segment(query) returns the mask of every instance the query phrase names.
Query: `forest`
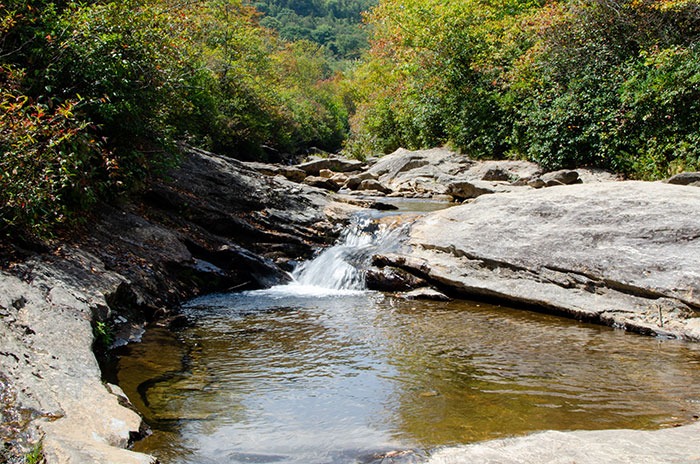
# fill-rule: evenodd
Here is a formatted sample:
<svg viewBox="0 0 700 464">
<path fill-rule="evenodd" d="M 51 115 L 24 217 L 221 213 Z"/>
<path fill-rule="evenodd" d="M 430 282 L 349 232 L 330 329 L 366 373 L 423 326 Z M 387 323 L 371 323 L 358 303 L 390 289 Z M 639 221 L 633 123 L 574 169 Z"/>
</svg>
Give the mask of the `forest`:
<svg viewBox="0 0 700 464">
<path fill-rule="evenodd" d="M 237 0 L 153 0 L 93 1 L 0 0 L 0 232 L 17 231 L 48 237 L 57 226 L 70 223 L 97 204 L 140 189 L 152 177 L 177 164 L 179 144 L 191 144 L 235 158 L 278 161 L 288 154 L 303 153 L 311 147 L 361 158 L 404 148 L 446 146 L 472 158 L 513 158 L 534 160 L 547 170 L 585 166 L 606 168 L 635 179 L 660 179 L 678 171 L 700 169 L 700 3 L 688 0 L 381 0 L 374 7 L 369 0 L 249 1 Z"/>
<path fill-rule="evenodd" d="M 340 61 L 358 59 L 368 46 L 368 36 L 366 28 L 362 27 L 362 13 L 368 10 L 376 4 L 376 0 L 262 0 L 251 4 L 264 15 L 260 21 L 261 25 L 278 31 L 282 38 L 290 41 L 309 40 L 325 47 Z"/>
</svg>

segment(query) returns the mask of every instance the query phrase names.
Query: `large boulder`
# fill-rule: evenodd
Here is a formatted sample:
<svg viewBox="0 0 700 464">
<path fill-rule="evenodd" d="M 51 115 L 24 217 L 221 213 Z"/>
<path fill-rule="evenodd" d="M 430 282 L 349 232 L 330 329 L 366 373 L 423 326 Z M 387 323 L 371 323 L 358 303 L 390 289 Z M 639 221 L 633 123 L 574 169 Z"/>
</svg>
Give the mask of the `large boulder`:
<svg viewBox="0 0 700 464">
<path fill-rule="evenodd" d="M 384 257 L 385 263 L 410 271 L 434 284 L 455 292 L 533 306 L 644 333 L 662 334 L 700 341 L 700 320 L 695 312 L 700 306 L 700 221 L 696 218 L 700 207 L 700 189 L 661 183 L 629 182 L 613 182 L 524 191 L 518 193 L 481 196 L 471 203 L 433 213 L 417 221 L 411 229 L 411 252 Z"/>
<path fill-rule="evenodd" d="M 305 171 L 307 175 L 318 176 L 321 170 L 328 170 L 336 172 L 350 172 L 360 170 L 364 165 L 364 163 L 360 161 L 337 157 L 329 157 L 316 159 L 297 165 L 296 167 Z"/>
</svg>

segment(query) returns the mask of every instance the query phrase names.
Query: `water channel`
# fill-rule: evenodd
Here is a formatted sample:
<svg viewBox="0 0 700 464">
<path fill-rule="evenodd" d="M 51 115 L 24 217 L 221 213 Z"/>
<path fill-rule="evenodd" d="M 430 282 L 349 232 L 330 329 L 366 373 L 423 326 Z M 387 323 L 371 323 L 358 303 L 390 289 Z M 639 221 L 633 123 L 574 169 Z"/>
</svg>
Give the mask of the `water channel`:
<svg viewBox="0 0 700 464">
<path fill-rule="evenodd" d="M 700 410 L 700 346 L 680 341 L 646 337 L 544 314 L 467 301 L 439 302 L 415 301 L 363 289 L 361 263 L 379 247 L 400 246 L 398 229 L 366 219 L 358 221 L 340 243 L 297 272 L 295 284 L 266 290 L 203 296 L 182 308 L 194 324 L 174 334 L 157 330 L 147 332 L 141 343 L 128 346 L 121 356 L 114 375 L 153 430 L 152 435 L 135 445 L 136 450 L 154 454 L 164 463 L 368 463 L 390 450 L 417 449 L 416 462 L 428 461 L 431 449 L 549 429 L 565 430 L 621 428 L 652 429 L 690 422 Z"/>
</svg>

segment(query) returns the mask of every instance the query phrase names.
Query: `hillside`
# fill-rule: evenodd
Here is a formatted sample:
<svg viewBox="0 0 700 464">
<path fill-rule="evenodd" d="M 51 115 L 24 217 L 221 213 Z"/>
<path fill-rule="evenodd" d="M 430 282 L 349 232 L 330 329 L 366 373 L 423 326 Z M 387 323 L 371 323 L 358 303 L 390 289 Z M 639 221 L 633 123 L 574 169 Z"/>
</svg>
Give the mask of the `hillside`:
<svg viewBox="0 0 700 464">
<path fill-rule="evenodd" d="M 359 58 L 364 50 L 368 49 L 368 37 L 366 29 L 361 27 L 362 13 L 368 10 L 377 4 L 377 0 L 262 0 L 251 3 L 264 15 L 260 21 L 262 25 L 279 31 L 281 37 L 288 41 L 308 40 L 327 47 L 337 59 L 350 60 Z"/>
</svg>

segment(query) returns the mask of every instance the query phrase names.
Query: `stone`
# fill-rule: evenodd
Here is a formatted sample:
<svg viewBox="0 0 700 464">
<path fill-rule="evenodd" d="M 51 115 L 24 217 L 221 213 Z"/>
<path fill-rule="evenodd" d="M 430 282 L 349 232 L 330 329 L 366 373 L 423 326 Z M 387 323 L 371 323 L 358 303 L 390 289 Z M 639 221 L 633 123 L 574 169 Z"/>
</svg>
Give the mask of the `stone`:
<svg viewBox="0 0 700 464">
<path fill-rule="evenodd" d="M 335 182 L 329 178 L 327 178 L 316 176 L 309 176 L 304 179 L 304 184 L 314 187 L 332 191 L 336 192 L 340 190 L 340 186 Z"/>
<path fill-rule="evenodd" d="M 491 168 L 486 171 L 482 177 L 482 180 L 487 181 L 511 181 L 511 174 L 504 169 L 500 168 Z"/>
<path fill-rule="evenodd" d="M 357 190 L 368 191 L 377 191 L 382 193 L 387 194 L 392 192 L 392 190 L 376 180 L 371 179 L 363 180 L 357 188 Z"/>
<path fill-rule="evenodd" d="M 341 186 L 345 185 L 348 179 L 347 175 L 343 173 L 335 173 L 329 178 L 332 180 L 336 183 Z"/>
<path fill-rule="evenodd" d="M 293 182 L 302 182 L 307 176 L 306 172 L 300 169 L 294 167 L 288 166 L 284 166 L 280 168 L 280 172 L 284 177 Z"/>
<path fill-rule="evenodd" d="M 349 172 L 361 169 L 364 165 L 364 163 L 358 160 L 353 160 L 335 157 L 329 157 L 327 158 L 321 158 L 297 165 L 296 167 L 305 171 L 307 175 L 318 176 L 321 170 L 329 170 L 337 172 Z"/>
<path fill-rule="evenodd" d="M 319 172 L 318 176 L 320 177 L 329 179 L 333 177 L 334 173 L 334 172 L 328 169 L 321 169 Z"/>
<path fill-rule="evenodd" d="M 452 299 L 441 292 L 430 287 L 421 287 L 410 291 L 402 293 L 400 296 L 406 299 L 413 300 L 419 300 L 442 301 L 449 301 Z"/>
<path fill-rule="evenodd" d="M 392 292 L 400 292 L 414 289 L 425 285 L 425 281 L 407 272 L 397 268 L 388 267 L 384 267 L 380 269 L 374 268 L 367 269 L 365 280 L 368 289 L 373 290 Z"/>
<path fill-rule="evenodd" d="M 557 463 L 602 464 L 635 463 L 642 462 L 653 464 L 698 462 L 697 434 L 700 433 L 700 424 L 696 423 L 691 425 L 654 431 L 626 430 L 579 431 L 568 432 L 548 431 L 517 438 L 507 438 L 457 447 L 444 448 L 432 453 L 426 463 L 433 464 L 486 463 Z"/>
<path fill-rule="evenodd" d="M 700 172 L 685 172 L 674 175 L 665 182 L 672 184 L 681 185 L 689 185 L 695 183 L 700 182 Z"/>
<path fill-rule="evenodd" d="M 581 182 L 579 178 L 579 174 L 577 171 L 569 170 L 561 170 L 557 171 L 551 172 L 545 174 L 541 177 L 547 186 L 562 185 L 569 185 Z"/>
<path fill-rule="evenodd" d="M 495 191 L 485 184 L 478 185 L 473 181 L 459 181 L 451 183 L 447 186 L 447 194 L 453 197 L 457 201 L 463 201 L 468 199 L 472 199 L 485 194 L 491 194 Z"/>
</svg>

